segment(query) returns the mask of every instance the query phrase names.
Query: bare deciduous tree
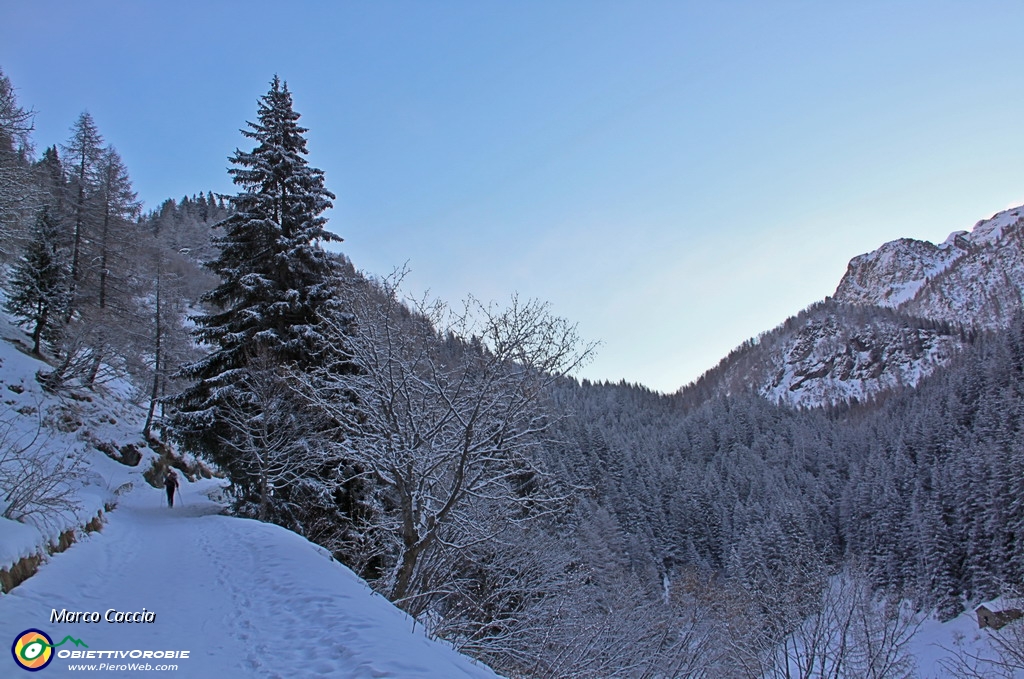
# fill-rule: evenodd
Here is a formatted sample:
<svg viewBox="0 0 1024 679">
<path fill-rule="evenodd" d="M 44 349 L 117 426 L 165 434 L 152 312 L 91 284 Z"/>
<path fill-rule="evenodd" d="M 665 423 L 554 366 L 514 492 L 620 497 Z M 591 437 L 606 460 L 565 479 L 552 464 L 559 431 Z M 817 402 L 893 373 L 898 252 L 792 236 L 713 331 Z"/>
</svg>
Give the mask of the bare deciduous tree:
<svg viewBox="0 0 1024 679">
<path fill-rule="evenodd" d="M 426 609 L 431 593 L 447 587 L 437 561 L 446 550 L 458 550 L 492 539 L 498 527 L 475 520 L 481 506 L 508 522 L 527 521 L 546 511 L 554 498 L 532 452 L 551 423 L 544 405 L 546 387 L 584 362 L 592 348 L 582 345 L 573 326 L 550 314 L 545 304 L 514 300 L 508 309 L 498 310 L 471 300 L 458 314 L 439 301 L 406 306 L 400 298 L 401 274 L 373 286 L 359 286 L 350 293 L 358 326 L 353 332 L 349 319 L 324 319 L 348 350 L 355 374 L 337 375 L 328 367 L 315 371 L 305 390 L 308 400 L 345 427 L 342 449 L 373 481 L 387 523 L 378 528 L 392 539 L 394 566 L 383 584 L 389 595 L 416 615 Z"/>
<path fill-rule="evenodd" d="M 916 675 L 916 666 L 908 646 L 919 625 L 909 608 L 877 597 L 872 591 L 865 577 L 851 568 L 829 578 L 822 589 L 815 610 L 796 622 L 789 633 L 780 640 L 764 637 L 760 639 L 759 664 L 751 676 L 773 679 L 908 679 Z M 768 615 L 785 615 L 785 607 L 770 611 Z"/>
<path fill-rule="evenodd" d="M 33 427 L 24 426 L 31 420 L 25 415 L 9 409 L 0 416 L 0 516 L 42 527 L 59 527 L 64 519 L 73 515 L 79 507 L 74 495 L 72 484 L 78 473 L 79 459 L 67 453 L 52 449 L 41 419 L 37 419 Z"/>
</svg>

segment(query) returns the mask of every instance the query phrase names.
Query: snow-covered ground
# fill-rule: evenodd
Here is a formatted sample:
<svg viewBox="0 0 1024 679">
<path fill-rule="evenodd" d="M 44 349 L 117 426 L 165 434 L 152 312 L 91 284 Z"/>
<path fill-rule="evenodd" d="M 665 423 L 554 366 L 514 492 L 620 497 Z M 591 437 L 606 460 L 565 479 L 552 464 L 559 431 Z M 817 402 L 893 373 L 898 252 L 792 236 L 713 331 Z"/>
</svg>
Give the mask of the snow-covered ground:
<svg viewBox="0 0 1024 679">
<path fill-rule="evenodd" d="M 1000 659 L 991 642 L 993 635 L 1000 635 L 1005 639 L 1013 639 L 1016 633 L 1012 626 L 1021 625 L 1024 621 L 1015 622 L 997 632 L 987 629 L 979 629 L 976 614 L 971 610 L 944 624 L 933 618 L 923 620 L 909 647 L 918 662 L 919 676 L 923 679 L 944 679 L 963 675 L 955 671 L 957 655 L 977 670 L 977 677 L 1006 677 L 997 669 Z M 987 603 L 992 610 L 1002 610 L 1005 606 L 1000 601 Z M 1024 672 L 1018 672 L 1009 676 L 1024 677 Z"/>
<path fill-rule="evenodd" d="M 110 504 L 116 503 L 118 487 L 128 480 L 129 468 L 111 459 L 96 448 L 97 444 L 116 448 L 129 444 L 139 449 L 145 446 L 141 433 L 144 411 L 117 393 L 124 389 L 117 385 L 73 398 L 69 394 L 58 396 L 45 392 L 36 378 L 37 371 L 50 371 L 50 366 L 24 352 L 29 345 L 26 335 L 0 313 L 0 463 L 6 473 L 17 477 L 51 473 L 63 466 L 71 471 L 66 482 L 57 485 L 67 488 L 74 505 L 38 513 L 22 523 L 0 518 L 0 570 L 22 558 L 38 552 L 44 545 L 57 543 L 60 534 L 66 530 L 80 528 Z M 0 514 L 8 509 L 7 492 L 0 492 Z M 32 459 L 32 463 L 20 462 L 13 458 Z M 12 456 L 11 450 L 25 451 Z M 0 308 L 5 299 L 0 292 Z M 0 486 L 6 476 L 0 473 Z"/>
<path fill-rule="evenodd" d="M 209 498 L 219 496 L 220 480 L 183 483 L 181 505 L 169 510 L 163 490 L 151 487 L 142 476 L 155 457 L 140 435 L 145 412 L 126 398 L 126 385 L 114 385 L 70 399 L 43 392 L 35 374 L 50 367 L 23 352 L 28 339 L 0 312 L 0 444 L 28 444 L 49 461 L 65 460 L 76 465 L 68 486 L 78 507 L 21 522 L 0 518 L 0 571 L 32 554 L 44 555 L 38 573 L 0 598 L 0 642 L 10 649 L 21 632 L 34 628 L 47 633 L 58 647 L 43 676 L 67 673 L 70 666 L 93 666 L 105 677 L 139 677 L 150 673 L 127 667 L 177 665 L 175 676 L 204 679 L 301 677 L 496 678 L 490 669 L 425 636 L 415 622 L 315 545 L 281 527 L 220 515 L 224 507 Z M 53 611 L 96 612 L 102 619 L 109 610 L 133 613 L 155 613 L 153 623 L 52 622 Z M 142 462 L 133 468 L 117 462 L 97 448 L 97 443 L 114 449 L 130 443 L 142 451 Z M 62 532 L 77 528 L 78 542 L 62 553 L 45 555 Z M 107 505 L 114 505 L 101 532 L 85 534 L 80 528 Z M 0 658 L 0 677 L 30 676 L 17 667 L 11 652 Z M 58 655 L 74 652 L 121 651 L 126 657 L 62 658 Z M 189 651 L 188 658 L 133 658 L 134 652 Z M 68 635 L 89 645 L 87 649 L 59 643 Z"/>
<path fill-rule="evenodd" d="M 497 675 L 444 645 L 427 639 L 408 616 L 371 590 L 357 576 L 308 541 L 277 526 L 218 515 L 222 508 L 201 492 L 215 487 L 212 481 L 184 485 L 182 506 L 168 510 L 162 491 L 141 484 L 122 498 L 105 529 L 53 558 L 35 576 L 0 599 L 0 630 L 10 643 L 24 629 L 37 628 L 47 632 L 56 644 L 67 635 L 83 640 L 91 650 L 190 651 L 187 659 L 155 660 L 54 658 L 48 670 L 68 671 L 68 665 L 141 662 L 177 665 L 181 677 L 390 677 L 483 678 Z M 52 612 L 65 610 L 105 613 L 109 610 L 155 613 L 153 623 L 51 623 Z M 108 677 L 137 677 L 138 671 L 104 671 Z M 10 657 L 2 667 L 14 669 Z M 14 676 L 4 668 L 1 676 Z"/>
</svg>

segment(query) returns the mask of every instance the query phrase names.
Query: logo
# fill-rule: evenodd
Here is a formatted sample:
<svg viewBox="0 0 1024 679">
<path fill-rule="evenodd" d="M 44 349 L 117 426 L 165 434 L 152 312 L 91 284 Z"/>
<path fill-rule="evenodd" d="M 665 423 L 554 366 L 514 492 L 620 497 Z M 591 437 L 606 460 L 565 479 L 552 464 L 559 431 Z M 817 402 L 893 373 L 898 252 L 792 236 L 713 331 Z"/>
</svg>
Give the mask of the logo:
<svg viewBox="0 0 1024 679">
<path fill-rule="evenodd" d="M 55 645 L 47 634 L 37 629 L 30 629 L 24 631 L 16 638 L 12 647 L 12 654 L 17 665 L 28 671 L 38 671 L 43 669 L 52 661 L 54 654 L 54 648 L 70 641 L 76 646 L 88 647 L 85 643 L 70 636 L 65 637 L 61 642 Z"/>
<path fill-rule="evenodd" d="M 16 664 L 28 671 L 37 671 L 46 667 L 53 658 L 53 646 L 52 639 L 45 633 L 36 629 L 29 629 L 20 634 L 16 639 L 12 647 L 12 652 Z"/>
</svg>

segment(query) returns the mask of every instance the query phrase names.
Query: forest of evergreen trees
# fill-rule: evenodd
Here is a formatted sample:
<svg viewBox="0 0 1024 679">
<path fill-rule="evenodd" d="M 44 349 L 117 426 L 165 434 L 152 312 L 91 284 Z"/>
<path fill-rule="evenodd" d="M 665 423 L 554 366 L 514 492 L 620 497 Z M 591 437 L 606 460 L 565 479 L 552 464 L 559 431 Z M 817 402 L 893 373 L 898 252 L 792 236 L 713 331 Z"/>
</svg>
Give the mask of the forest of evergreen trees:
<svg viewBox="0 0 1024 679">
<path fill-rule="evenodd" d="M 231 158 L 236 196 L 197 193 L 143 212 L 121 158 L 86 112 L 74 122 L 64 143 L 35 149 L 29 111 L 18 104 L 12 84 L 0 74 L 0 252 L 7 312 L 23 324 L 35 352 L 53 367 L 38 378 L 50 390 L 99 388 L 107 379 L 128 379 L 148 416 L 144 433 L 160 451 L 200 457 L 230 479 L 235 513 L 281 524 L 324 546 L 432 631 L 511 677 L 714 677 L 813 676 L 791 669 L 808 660 L 822 677 L 914 676 L 906 650 L 914 610 L 950 618 L 981 599 L 1016 590 L 1024 578 L 1024 443 L 1024 321 L 1007 331 L 964 334 L 969 347 L 935 376 L 865 404 L 797 411 L 744 392 L 720 397 L 705 384 L 665 396 L 636 385 L 580 382 L 571 376 L 594 349 L 541 303 L 514 299 L 508 306 L 407 301 L 399 274 L 371 278 L 321 246 L 332 239 L 324 214 L 334 196 L 306 159 L 306 140 L 286 84 L 275 77 L 244 134 L 253 147 Z"/>
</svg>

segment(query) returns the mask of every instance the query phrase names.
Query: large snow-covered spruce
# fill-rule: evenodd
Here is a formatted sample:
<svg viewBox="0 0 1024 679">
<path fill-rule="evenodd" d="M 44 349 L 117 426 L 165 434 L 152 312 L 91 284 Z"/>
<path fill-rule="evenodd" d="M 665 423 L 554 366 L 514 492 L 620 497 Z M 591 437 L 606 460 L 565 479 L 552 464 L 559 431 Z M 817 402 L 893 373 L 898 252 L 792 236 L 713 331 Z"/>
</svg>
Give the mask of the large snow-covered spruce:
<svg viewBox="0 0 1024 679">
<path fill-rule="evenodd" d="M 212 349 L 206 356 L 182 368 L 181 375 L 196 381 L 177 400 L 176 430 L 188 447 L 208 455 L 243 486 L 252 472 L 248 465 L 238 464 L 232 443 L 238 436 L 222 413 L 226 403 L 246 402 L 242 380 L 256 356 L 272 364 L 305 368 L 326 344 L 317 327 L 318 314 L 332 304 L 334 273 L 332 260 L 319 243 L 342 240 L 327 230 L 324 213 L 335 196 L 325 188 L 323 172 L 308 165 L 305 128 L 299 126 L 288 87 L 275 76 L 267 93 L 259 101 L 258 120 L 241 133 L 257 143 L 252 152 L 238 150 L 231 159 L 234 166 L 229 172 L 241 190 L 231 201 L 232 214 L 217 225 L 224 233 L 214 240 L 220 254 L 206 265 L 221 277 L 221 283 L 203 298 L 217 309 L 194 317 L 197 338 Z"/>
</svg>

